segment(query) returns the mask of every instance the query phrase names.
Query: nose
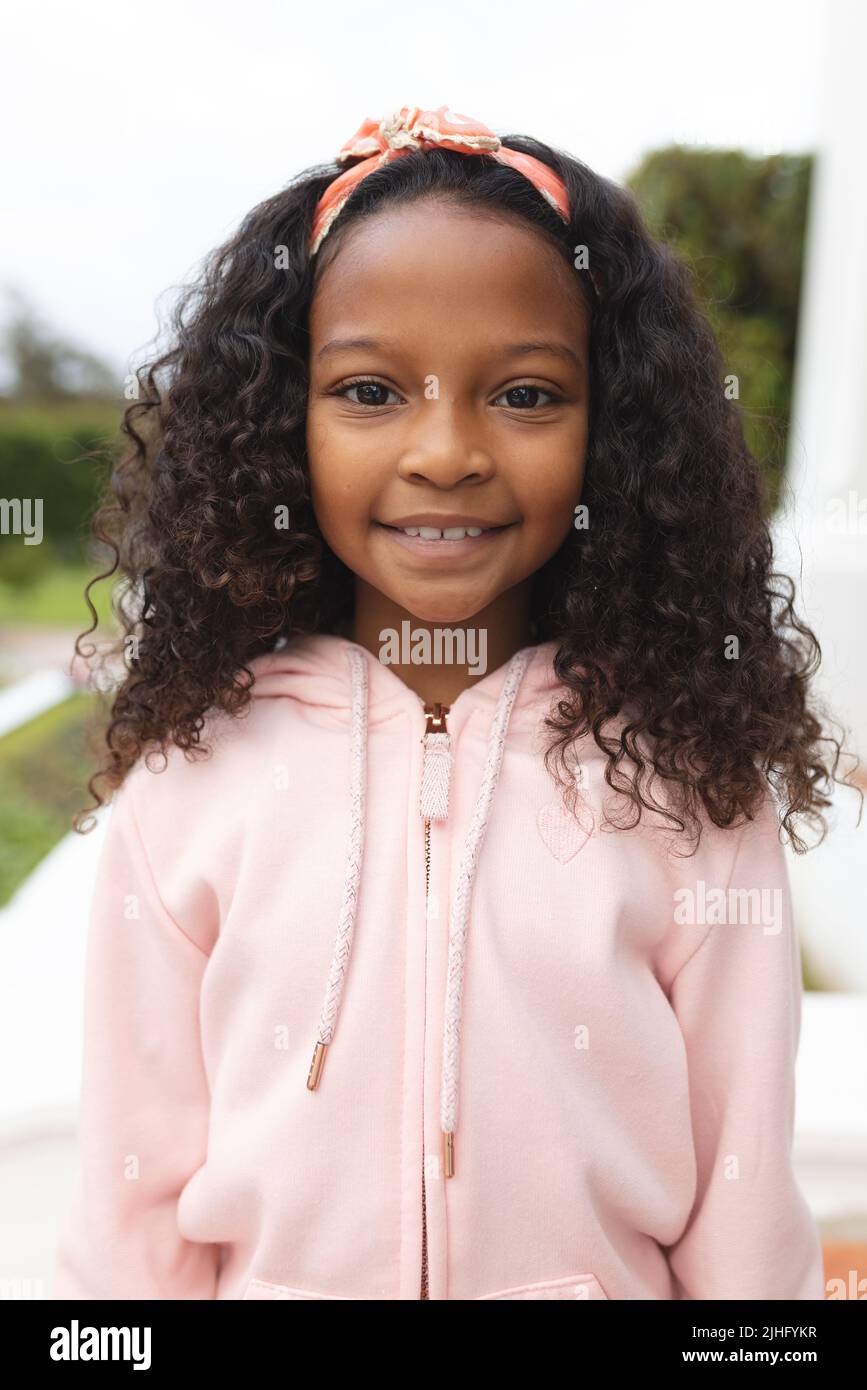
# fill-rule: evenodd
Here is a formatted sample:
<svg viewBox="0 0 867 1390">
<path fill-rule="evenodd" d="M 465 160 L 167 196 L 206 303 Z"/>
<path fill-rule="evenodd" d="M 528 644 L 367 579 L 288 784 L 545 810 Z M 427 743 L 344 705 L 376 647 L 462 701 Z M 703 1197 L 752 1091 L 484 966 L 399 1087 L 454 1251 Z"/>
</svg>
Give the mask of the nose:
<svg viewBox="0 0 867 1390">
<path fill-rule="evenodd" d="M 449 488 L 461 483 L 480 483 L 491 477 L 495 469 L 494 458 L 478 439 L 478 422 L 474 422 L 454 403 L 440 398 L 426 401 L 411 425 L 398 464 L 399 475 L 408 481 L 426 481 L 437 487 Z"/>
</svg>

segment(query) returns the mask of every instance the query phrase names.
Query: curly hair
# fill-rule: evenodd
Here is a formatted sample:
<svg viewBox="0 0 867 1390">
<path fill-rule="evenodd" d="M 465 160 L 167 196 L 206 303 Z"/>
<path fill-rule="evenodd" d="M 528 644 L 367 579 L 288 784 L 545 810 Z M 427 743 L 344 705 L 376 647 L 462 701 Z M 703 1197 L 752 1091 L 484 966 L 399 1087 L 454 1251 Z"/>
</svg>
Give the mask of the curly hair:
<svg viewBox="0 0 867 1390">
<path fill-rule="evenodd" d="M 739 407 L 724 391 L 722 354 L 697 299 L 690 270 L 646 229 L 630 191 L 598 175 L 575 158 L 529 137 L 514 134 L 502 143 L 548 163 L 566 183 L 572 218 L 567 226 L 524 177 L 487 155 L 465 156 L 441 149 L 410 153 L 381 167 L 357 185 L 316 258 L 307 251 L 315 204 L 340 167 L 315 165 L 247 214 L 236 234 L 211 253 L 175 305 L 170 349 L 138 370 L 140 393 L 123 414 L 124 447 L 91 525 L 113 558 L 112 567 L 90 580 L 84 593 L 94 621 L 75 646 L 97 626 L 89 588 L 120 570 L 127 582 L 113 604 L 123 632 L 104 660 L 120 657 L 126 675 L 113 691 L 104 763 L 87 784 L 97 808 L 103 801 L 97 783 L 117 789 L 146 747 L 176 744 L 188 758 L 209 753 L 200 736 L 211 710 L 238 716 L 250 701 L 253 676 L 246 663 L 294 635 L 346 631 L 353 608 L 353 575 L 324 542 L 312 510 L 305 433 L 308 374 L 308 312 L 318 279 L 356 221 L 390 204 L 433 198 L 523 220 L 560 251 L 578 278 L 590 315 L 590 419 L 582 498 L 592 524 L 571 534 L 534 578 L 531 617 L 534 640 L 556 640 L 555 674 L 567 691 L 546 723 L 552 734 L 544 763 L 571 796 L 576 782 L 568 761 L 576 740 L 590 733 L 606 757 L 605 778 L 636 825 L 644 810 L 660 810 L 699 844 L 703 816 L 721 828 L 754 816 L 770 782 L 785 803 L 784 825 L 797 852 L 806 848 L 793 827 L 797 815 L 820 827 L 843 749 L 823 728 L 809 686 L 822 654 L 814 634 L 794 613 L 792 580 L 773 573 L 767 486 L 745 441 Z M 651 776 L 661 778 L 669 794 L 663 807 L 648 791 Z M 587 246 L 592 279 L 577 268 L 576 247 Z M 278 506 L 291 518 L 285 531 L 273 525 Z"/>
</svg>

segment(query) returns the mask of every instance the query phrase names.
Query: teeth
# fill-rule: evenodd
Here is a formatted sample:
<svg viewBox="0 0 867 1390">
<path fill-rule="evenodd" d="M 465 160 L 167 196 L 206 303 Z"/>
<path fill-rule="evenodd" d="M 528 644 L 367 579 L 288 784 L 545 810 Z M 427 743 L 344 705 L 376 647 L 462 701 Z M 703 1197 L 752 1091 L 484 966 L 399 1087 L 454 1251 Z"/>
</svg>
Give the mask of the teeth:
<svg viewBox="0 0 867 1390">
<path fill-rule="evenodd" d="M 473 537 L 479 536 L 484 528 L 478 527 L 455 527 L 442 529 L 431 527 L 412 527 L 400 528 L 407 536 L 417 536 L 422 539 L 433 541 L 445 539 L 451 541 L 461 540 L 468 536 Z"/>
</svg>

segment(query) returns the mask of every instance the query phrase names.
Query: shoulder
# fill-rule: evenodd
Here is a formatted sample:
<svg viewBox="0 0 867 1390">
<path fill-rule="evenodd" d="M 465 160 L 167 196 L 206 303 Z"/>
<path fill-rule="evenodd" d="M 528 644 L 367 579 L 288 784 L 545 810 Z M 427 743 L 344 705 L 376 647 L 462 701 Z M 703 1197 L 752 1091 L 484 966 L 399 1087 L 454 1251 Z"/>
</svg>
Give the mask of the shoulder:
<svg viewBox="0 0 867 1390">
<path fill-rule="evenodd" d="M 263 778 L 272 777 L 275 763 L 287 759 L 298 714 L 293 700 L 251 699 L 238 715 L 214 708 L 205 715 L 197 742 L 185 749 L 169 738 L 161 745 L 155 741 L 144 747 L 116 796 L 128 797 L 143 831 L 168 822 L 192 836 L 200 819 L 229 818 L 255 793 Z"/>
<path fill-rule="evenodd" d="M 671 881 L 693 878 L 698 874 L 725 882 L 742 856 L 766 856 L 778 864 L 783 853 L 781 810 L 778 795 L 762 775 L 758 794 L 748 812 L 737 812 L 728 826 L 714 822 L 699 793 L 656 771 L 652 742 L 643 735 L 634 740 L 646 762 L 637 776 L 635 764 L 626 758 L 619 760 L 617 770 L 612 772 L 609 759 L 590 736 L 579 741 L 576 751 L 586 796 L 592 801 L 598 823 L 626 834 L 632 842 L 639 842 Z M 637 788 L 642 799 L 639 818 L 634 798 Z"/>
</svg>

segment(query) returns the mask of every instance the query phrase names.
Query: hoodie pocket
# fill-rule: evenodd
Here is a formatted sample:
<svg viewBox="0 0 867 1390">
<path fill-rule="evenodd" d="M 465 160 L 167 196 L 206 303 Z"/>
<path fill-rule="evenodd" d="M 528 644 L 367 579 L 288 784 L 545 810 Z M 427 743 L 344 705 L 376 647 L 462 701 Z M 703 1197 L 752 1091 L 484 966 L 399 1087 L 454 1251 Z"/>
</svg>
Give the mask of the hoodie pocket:
<svg viewBox="0 0 867 1390">
<path fill-rule="evenodd" d="M 260 1279 L 251 1279 L 248 1284 L 243 1295 L 243 1301 L 250 1300 L 330 1300 L 347 1301 L 340 1296 L 330 1295 L 268 1282 Z"/>
<path fill-rule="evenodd" d="M 490 1300 L 567 1300 L 572 1301 L 607 1300 L 608 1298 L 597 1278 L 591 1273 L 579 1273 L 567 1278 L 512 1287 L 482 1297 L 481 1301 Z"/>
</svg>

